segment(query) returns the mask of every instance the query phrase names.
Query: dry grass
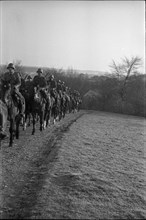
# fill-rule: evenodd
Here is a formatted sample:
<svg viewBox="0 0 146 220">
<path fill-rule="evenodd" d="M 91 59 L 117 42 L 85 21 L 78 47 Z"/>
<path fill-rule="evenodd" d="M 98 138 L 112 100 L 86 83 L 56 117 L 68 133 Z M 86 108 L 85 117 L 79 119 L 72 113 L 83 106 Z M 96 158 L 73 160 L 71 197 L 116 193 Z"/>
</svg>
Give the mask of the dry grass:
<svg viewBox="0 0 146 220">
<path fill-rule="evenodd" d="M 145 128 L 146 122 L 143 118 L 98 112 L 91 111 L 67 115 L 67 117 L 59 123 L 42 132 L 37 131 L 35 136 L 31 136 L 31 130 L 29 127 L 25 132 L 21 132 L 21 136 L 20 140 L 16 141 L 14 147 L 8 148 L 7 141 L 3 142 L 1 149 L 2 176 L 0 176 L 2 181 L 1 190 L 3 196 L 1 201 L 1 208 L 2 218 L 13 219 L 23 218 L 24 219 L 83 219 L 130 219 L 142 219 L 146 218 L 145 208 L 146 202 L 144 197 L 146 189 L 145 186 L 145 163 L 146 161 L 144 143 Z"/>
<path fill-rule="evenodd" d="M 92 114 L 86 114 L 78 120 L 71 126 L 69 131 L 65 133 L 63 138 L 56 143 L 59 148 L 59 153 L 53 165 L 46 175 L 45 181 L 43 187 L 38 193 L 37 202 L 31 213 L 31 219 L 35 218 L 74 219 L 116 219 L 121 218 L 125 219 L 129 218 L 136 219 L 144 219 L 146 216 L 145 210 L 146 204 L 144 197 L 145 189 L 144 175 L 145 169 L 144 165 L 145 161 L 144 150 L 144 120 L 140 118 L 111 114 L 90 112 Z"/>
</svg>

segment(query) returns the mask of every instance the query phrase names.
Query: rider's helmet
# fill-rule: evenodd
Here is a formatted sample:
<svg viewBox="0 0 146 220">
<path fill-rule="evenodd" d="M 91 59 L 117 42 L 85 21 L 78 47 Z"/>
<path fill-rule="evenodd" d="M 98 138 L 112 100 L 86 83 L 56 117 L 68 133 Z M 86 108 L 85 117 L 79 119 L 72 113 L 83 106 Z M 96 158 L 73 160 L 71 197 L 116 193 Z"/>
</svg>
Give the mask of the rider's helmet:
<svg viewBox="0 0 146 220">
<path fill-rule="evenodd" d="M 7 67 L 7 69 L 10 69 L 11 68 L 15 70 L 15 68 L 13 64 L 14 63 L 9 63 Z"/>
<path fill-rule="evenodd" d="M 38 68 L 37 73 L 43 73 L 43 70 L 40 68 Z"/>
<path fill-rule="evenodd" d="M 27 77 L 27 80 L 31 80 L 32 78 L 29 74 Z"/>
<path fill-rule="evenodd" d="M 52 73 L 49 78 L 52 80 L 54 79 L 54 75 Z"/>
</svg>

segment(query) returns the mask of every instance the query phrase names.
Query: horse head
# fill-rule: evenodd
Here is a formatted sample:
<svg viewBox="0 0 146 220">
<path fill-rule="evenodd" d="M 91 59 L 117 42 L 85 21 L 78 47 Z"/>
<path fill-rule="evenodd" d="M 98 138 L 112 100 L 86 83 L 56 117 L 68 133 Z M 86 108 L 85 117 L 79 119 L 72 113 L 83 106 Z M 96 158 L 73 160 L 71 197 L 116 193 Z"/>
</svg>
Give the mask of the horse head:
<svg viewBox="0 0 146 220">
<path fill-rule="evenodd" d="M 9 89 L 10 91 L 12 87 L 11 86 L 11 85 L 9 81 L 3 81 L 2 85 L 2 89 L 4 93 L 5 94 Z"/>
<path fill-rule="evenodd" d="M 9 102 L 12 96 L 12 87 L 10 83 L 11 82 L 5 81 L 3 79 L 1 86 L 1 92 L 2 90 L 1 98 L 4 102 L 8 103 L 8 100 Z"/>
<path fill-rule="evenodd" d="M 35 86 L 33 92 L 35 93 L 33 94 L 34 98 L 35 101 L 39 102 L 41 97 L 40 96 L 40 92 L 38 88 L 36 87 Z"/>
</svg>

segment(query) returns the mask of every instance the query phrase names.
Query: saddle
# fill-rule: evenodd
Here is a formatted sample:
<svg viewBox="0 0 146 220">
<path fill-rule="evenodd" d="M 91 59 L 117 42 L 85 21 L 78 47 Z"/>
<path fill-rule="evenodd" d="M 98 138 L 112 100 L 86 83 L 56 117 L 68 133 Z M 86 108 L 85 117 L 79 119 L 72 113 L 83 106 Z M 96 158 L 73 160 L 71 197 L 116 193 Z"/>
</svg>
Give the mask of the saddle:
<svg viewBox="0 0 146 220">
<path fill-rule="evenodd" d="M 25 111 L 24 110 L 25 106 L 24 108 L 25 105 L 25 100 L 22 95 L 22 99 L 21 96 L 18 94 L 17 93 L 15 90 L 12 94 L 12 97 L 15 107 L 17 107 L 20 113 L 23 114 L 21 113 Z"/>
<path fill-rule="evenodd" d="M 20 98 L 16 92 L 15 92 L 12 94 L 12 98 L 15 106 L 18 107 L 20 103 L 21 99 Z"/>
<path fill-rule="evenodd" d="M 40 93 L 43 99 L 44 103 L 47 103 L 48 99 L 48 97 L 47 90 L 45 88 L 41 88 L 40 91 Z"/>
</svg>

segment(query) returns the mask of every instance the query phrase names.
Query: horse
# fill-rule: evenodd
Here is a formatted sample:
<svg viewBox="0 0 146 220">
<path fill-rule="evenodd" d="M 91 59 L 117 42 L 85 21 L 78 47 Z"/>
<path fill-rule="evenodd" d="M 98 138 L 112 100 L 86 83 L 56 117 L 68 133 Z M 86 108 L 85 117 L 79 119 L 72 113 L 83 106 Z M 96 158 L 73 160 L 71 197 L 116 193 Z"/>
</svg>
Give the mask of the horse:
<svg viewBox="0 0 146 220">
<path fill-rule="evenodd" d="M 44 88 L 34 87 L 33 82 L 34 81 L 25 81 L 25 79 L 22 79 L 21 90 L 22 93 L 25 98 L 26 103 L 25 118 L 25 130 L 26 128 L 26 124 L 28 116 L 29 118 L 29 124 L 27 125 L 30 125 L 30 117 L 32 116 L 33 129 L 32 130 L 32 135 L 34 135 L 36 129 L 35 128 L 36 122 L 38 122 L 40 118 L 40 131 L 42 131 L 46 126 L 46 115 L 47 117 L 46 110 L 46 104 L 47 96 L 46 92 Z"/>
<path fill-rule="evenodd" d="M 44 119 L 45 117 L 44 126 L 46 121 L 46 126 L 47 128 L 49 124 L 50 126 L 50 122 L 52 114 L 53 114 L 52 111 L 55 101 L 55 98 L 51 96 L 50 92 L 49 91 L 49 90 L 46 91 L 47 99 L 46 97 L 47 102 L 46 103 L 45 114 Z"/>
<path fill-rule="evenodd" d="M 31 101 L 33 98 L 33 85 L 32 81 L 24 81 L 26 80 L 22 78 L 21 81 L 20 91 L 25 99 L 26 106 L 25 109 L 25 116 L 23 124 L 23 130 L 26 130 L 27 124 L 27 118 L 29 119 L 28 124 L 29 127 L 31 123 L 31 122 L 32 105 L 30 104 L 32 104 Z"/>
<path fill-rule="evenodd" d="M 79 96 L 78 100 L 77 109 L 78 113 L 80 110 L 80 105 L 82 104 L 82 100 Z"/>
<path fill-rule="evenodd" d="M 64 94 L 65 98 L 64 108 L 63 111 L 64 109 L 63 115 L 64 113 L 63 117 L 65 117 L 65 114 L 70 112 L 70 104 L 71 100 L 69 95 L 66 93 Z"/>
<path fill-rule="evenodd" d="M 53 107 L 54 111 L 54 116 L 53 114 L 54 120 L 54 125 L 57 119 L 59 122 L 61 120 L 63 115 L 62 111 L 63 109 L 64 99 L 65 98 L 61 97 L 60 96 L 57 92 L 56 95 L 55 102 Z"/>
<path fill-rule="evenodd" d="M 66 94 L 67 93 L 64 93 L 61 98 L 61 110 L 60 108 L 61 112 L 60 113 L 63 118 L 65 117 L 67 105 L 68 98 Z"/>
<path fill-rule="evenodd" d="M 5 96 L 7 98 L 6 102 L 8 114 L 8 120 L 10 121 L 10 125 L 9 129 L 10 135 L 9 146 L 12 147 L 14 140 L 14 138 L 19 139 L 19 126 L 21 122 L 22 117 L 19 112 L 19 105 L 18 100 L 15 93 L 14 94 L 14 89 L 10 83 L 6 81 L 3 81 L 2 87 L 3 95 L 3 100 Z M 24 100 L 23 107 L 23 111 L 25 108 L 25 102 Z"/>
<path fill-rule="evenodd" d="M 40 121 L 40 130 L 41 132 L 44 128 L 45 130 L 45 125 L 44 121 L 46 121 L 45 117 L 46 103 L 46 98 L 47 98 L 46 94 L 44 90 L 40 88 L 34 87 L 33 92 L 32 98 L 31 101 L 31 108 L 32 112 L 31 112 L 33 120 L 33 125 L 32 136 L 35 132 L 35 126 L 37 118 L 37 114 L 38 114 Z"/>
<path fill-rule="evenodd" d="M 72 112 L 73 113 L 77 112 L 78 107 L 78 103 L 77 98 L 72 95 L 69 97 L 71 97 L 70 106 L 70 114 Z"/>
<path fill-rule="evenodd" d="M 1 100 L 0 101 L 0 142 L 3 138 L 2 132 L 5 132 L 6 130 L 7 124 L 8 112 L 6 104 Z"/>
</svg>

